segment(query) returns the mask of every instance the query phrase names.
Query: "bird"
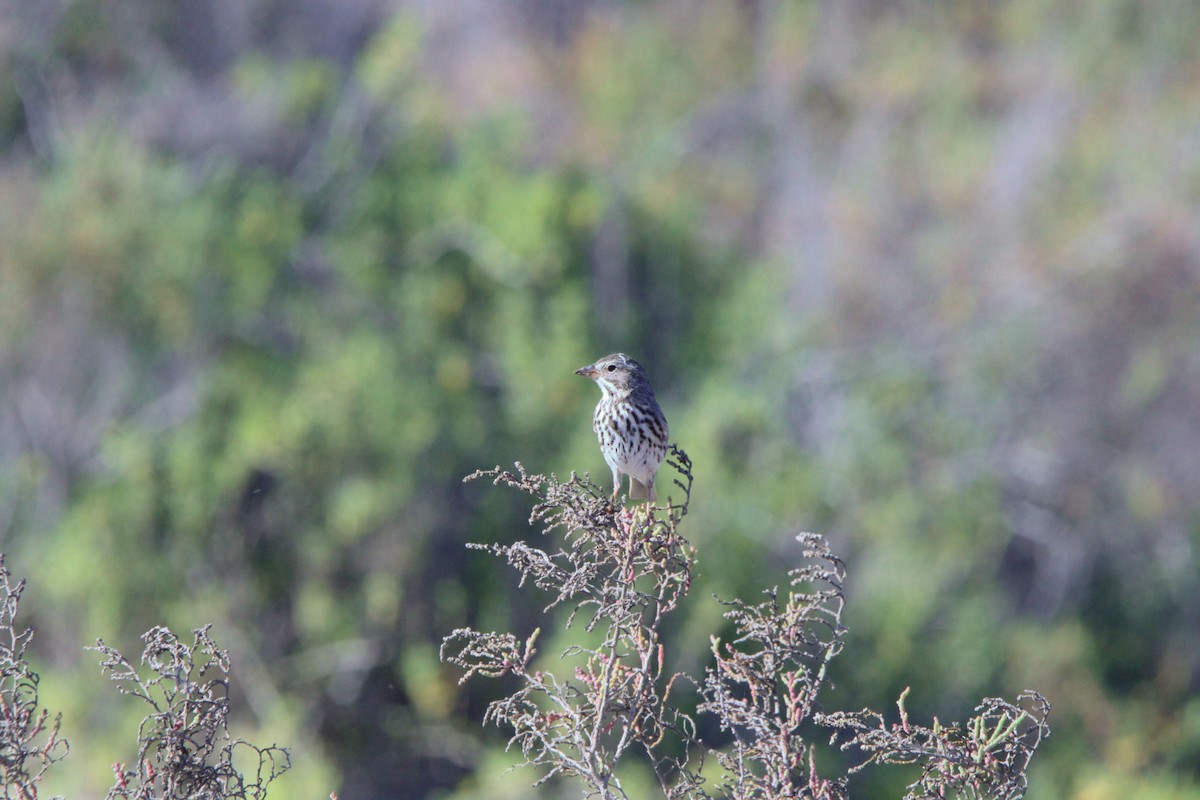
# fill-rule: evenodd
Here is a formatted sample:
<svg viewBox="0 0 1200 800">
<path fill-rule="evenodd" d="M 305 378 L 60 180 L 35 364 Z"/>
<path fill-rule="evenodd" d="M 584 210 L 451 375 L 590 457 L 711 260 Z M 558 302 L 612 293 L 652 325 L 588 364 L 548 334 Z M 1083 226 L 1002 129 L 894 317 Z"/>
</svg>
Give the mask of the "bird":
<svg viewBox="0 0 1200 800">
<path fill-rule="evenodd" d="M 603 357 L 575 372 L 596 382 L 603 394 L 593 415 L 593 428 L 598 438 L 603 456 L 612 471 L 615 498 L 619 492 L 623 474 L 630 477 L 629 499 L 658 500 L 654 485 L 655 475 L 666 455 L 669 431 L 667 421 L 657 401 L 647 373 L 643 366 L 622 352 Z"/>
</svg>

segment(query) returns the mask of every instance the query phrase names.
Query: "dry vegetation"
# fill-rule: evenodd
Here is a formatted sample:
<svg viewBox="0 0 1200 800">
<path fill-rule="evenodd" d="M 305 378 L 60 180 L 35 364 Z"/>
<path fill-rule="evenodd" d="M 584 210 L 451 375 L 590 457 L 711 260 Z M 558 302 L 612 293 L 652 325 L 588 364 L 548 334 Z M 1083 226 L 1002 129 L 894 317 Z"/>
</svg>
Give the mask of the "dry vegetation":
<svg viewBox="0 0 1200 800">
<path fill-rule="evenodd" d="M 535 499 L 529 523 L 540 527 L 545 544 L 474 545 L 503 560 L 551 600 L 545 610 L 567 606 L 566 626 L 600 633 L 598 645 L 570 644 L 557 661 L 538 657 L 539 628 L 526 637 L 461 628 L 445 637 L 441 657 L 464 670 L 462 679 L 515 677 L 518 690 L 490 703 L 483 719 L 513 731 L 510 742 L 541 775 L 535 786 L 562 775 L 580 780 L 588 797 L 629 800 L 619 767 L 626 756 L 637 753 L 650 762 L 663 797 L 677 800 L 710 798 L 843 800 L 850 796 L 850 776 L 873 764 L 919 764 L 921 777 L 908 787 L 905 799 L 954 797 L 1018 800 L 1024 796 L 1030 759 L 1049 731 L 1049 702 L 1035 690 L 1023 693 L 1015 704 L 998 698 L 984 699 L 965 723 L 912 723 L 901 695 L 897 723 L 874 711 L 826 711 L 819 698 L 828 681 L 828 665 L 842 650 L 845 567 L 819 535 L 800 534 L 808 564 L 790 571 L 788 590 L 768 589 L 764 602 L 727 601 L 732 633 L 728 642 L 712 637 L 712 663 L 701 680 L 669 669 L 663 630 L 666 616 L 675 611 L 692 586 L 695 552 L 679 530 L 691 500 L 692 465 L 686 454 L 673 446 L 669 463 L 680 475 L 681 502 L 625 509 L 591 480 L 572 474 L 570 480 L 498 468 L 473 474 L 468 480 L 486 477 Z M 832 777 L 818 772 L 816 750 L 823 739 L 866 758 Z M 700 740 L 695 715 L 714 715 L 728 743 L 717 748 Z M 721 768 L 719 779 L 706 781 L 701 775 L 705 757 L 715 757 Z M 699 704 L 687 712 L 686 685 L 698 689 Z"/>
</svg>

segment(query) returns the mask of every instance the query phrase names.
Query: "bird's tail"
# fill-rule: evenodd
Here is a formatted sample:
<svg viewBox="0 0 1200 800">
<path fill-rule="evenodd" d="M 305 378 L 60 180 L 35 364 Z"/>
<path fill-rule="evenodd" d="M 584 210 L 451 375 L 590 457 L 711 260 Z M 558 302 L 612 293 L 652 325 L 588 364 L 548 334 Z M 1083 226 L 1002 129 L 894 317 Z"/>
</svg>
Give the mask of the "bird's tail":
<svg viewBox="0 0 1200 800">
<path fill-rule="evenodd" d="M 646 499 L 651 502 L 657 501 L 657 496 L 652 478 L 648 483 L 644 483 L 631 476 L 630 481 L 630 491 L 629 495 L 630 499 Z"/>
</svg>

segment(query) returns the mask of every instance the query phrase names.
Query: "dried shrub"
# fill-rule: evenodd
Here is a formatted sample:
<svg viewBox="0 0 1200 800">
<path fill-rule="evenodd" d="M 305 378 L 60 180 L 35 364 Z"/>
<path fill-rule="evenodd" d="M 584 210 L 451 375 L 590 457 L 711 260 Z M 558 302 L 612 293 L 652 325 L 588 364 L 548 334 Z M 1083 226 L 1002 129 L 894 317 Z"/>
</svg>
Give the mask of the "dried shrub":
<svg viewBox="0 0 1200 800">
<path fill-rule="evenodd" d="M 34 800 L 37 796 L 37 786 L 49 766 L 65 757 L 69 750 L 69 743 L 60 736 L 61 713 L 51 719 L 48 710 L 39 708 L 38 689 L 40 678 L 25 659 L 25 651 L 33 636 L 33 628 L 18 631 L 15 622 L 21 596 L 26 585 L 24 580 L 14 583 L 0 553 L 0 775 L 3 779 L 3 797 L 7 800 Z"/>
<path fill-rule="evenodd" d="M 724 615 L 734 623 L 736 638 L 724 645 L 714 637 L 712 647 L 715 663 L 707 670 L 700 709 L 716 715 L 722 728 L 734 735 L 733 748 L 715 754 L 726 772 L 722 787 L 724 796 L 742 798 L 781 798 L 786 797 L 845 798 L 845 781 L 822 779 L 816 772 L 811 745 L 799 730 L 813 718 L 819 692 L 825 682 L 828 664 L 841 651 L 844 564 L 832 554 L 823 538 L 807 533 L 798 536 L 811 563 L 790 572 L 792 590 L 781 600 L 777 588 L 766 591 L 767 600 L 753 606 L 737 599 L 725 603 L 732 608 Z"/>
<path fill-rule="evenodd" d="M 161 625 L 145 633 L 141 664 L 150 670 L 146 679 L 120 652 L 99 640 L 93 650 L 102 653 L 101 669 L 117 683 L 119 692 L 141 699 L 153 709 L 138 728 L 138 755 L 131 769 L 119 763 L 114 766 L 116 782 L 107 794 L 108 800 L 159 800 L 183 798 L 190 800 L 262 800 L 269 783 L 290 767 L 288 750 L 274 746 L 262 748 L 231 736 L 227 727 L 229 712 L 229 660 L 227 652 L 218 648 L 205 627 L 194 630 L 190 645 Z M 235 756 L 247 758 L 254 771 L 246 777 L 235 766 Z"/>
<path fill-rule="evenodd" d="M 843 749 L 855 748 L 870 755 L 854 772 L 872 763 L 887 764 L 923 764 L 921 777 L 908 787 L 905 800 L 920 800 L 952 796 L 998 800 L 1017 800 L 1025 794 L 1027 768 L 1039 744 L 1051 732 L 1047 722 L 1051 705 L 1039 692 L 1029 691 L 1020 694 L 1017 705 L 999 698 L 986 698 L 975 709 L 976 713 L 963 725 L 941 725 L 935 717 L 932 727 L 911 724 L 905 706 L 907 688 L 897 702 L 900 722 L 887 724 L 882 714 L 873 711 L 839 712 L 820 716 L 820 724 L 849 732 L 850 736 L 840 744 Z"/>
<path fill-rule="evenodd" d="M 545 610 L 569 604 L 568 628 L 587 610 L 586 631 L 601 630 L 602 642 L 595 647 L 573 646 L 562 655 L 574 668 L 570 679 L 531 668 L 538 630 L 521 643 L 512 635 L 460 629 L 445 637 L 442 657 L 466 670 L 463 681 L 477 674 L 493 677 L 512 674 L 523 682 L 517 693 L 489 705 L 485 721 L 508 725 L 515 731 L 510 743 L 520 747 L 526 764 L 544 768 L 542 782 L 556 775 L 577 776 L 590 790 L 590 797 L 627 798 L 614 766 L 633 749 L 645 754 L 653 765 L 665 798 L 694 797 L 699 789 L 698 765 L 691 762 L 696 734 L 692 719 L 671 704 L 671 692 L 681 675 L 665 672 L 660 629 L 664 616 L 674 609 L 692 584 L 693 549 L 677 530 L 687 510 L 691 481 L 690 462 L 682 451 L 672 450 L 672 463 L 687 482 L 675 481 L 685 494 L 682 504 L 669 506 L 662 520 L 641 509 L 630 512 L 613 503 L 607 492 L 589 479 L 573 474 L 567 482 L 528 473 L 519 463 L 515 473 L 499 469 L 475 472 L 467 481 L 485 476 L 537 498 L 530 519 L 546 534 L 561 533 L 557 548 L 542 549 L 523 542 L 507 545 L 472 545 L 506 560 L 518 572 L 554 598 Z"/>
<path fill-rule="evenodd" d="M 919 764 L 923 769 L 905 799 L 954 797 L 1014 800 L 1024 795 L 1028 763 L 1048 731 L 1049 702 L 1037 692 L 1025 692 L 1015 705 L 999 699 L 985 699 L 966 724 L 921 726 L 911 722 L 900 697 L 898 722 L 890 724 L 875 710 L 824 713 L 818 702 L 830 662 L 842 651 L 845 566 L 819 535 L 800 534 L 807 563 L 791 571 L 788 592 L 769 589 L 756 605 L 735 599 L 726 603 L 735 634 L 728 643 L 712 638 L 713 661 L 702 681 L 666 670 L 661 624 L 691 588 L 695 551 L 678 530 L 691 500 L 692 464 L 684 452 L 672 446 L 670 462 L 679 473 L 683 502 L 625 510 L 587 476 L 571 475 L 568 481 L 528 472 L 522 467 L 477 471 L 465 480 L 485 477 L 535 498 L 530 520 L 551 544 L 468 545 L 496 555 L 553 598 L 545 610 L 568 606 L 568 629 L 586 612 L 585 630 L 603 634 L 599 646 L 572 645 L 561 656 L 573 671 L 569 677 L 534 667 L 539 628 L 527 637 L 459 628 L 444 638 L 441 658 L 464 669 L 462 678 L 514 676 L 518 681 L 517 691 L 490 704 L 483 721 L 511 728 L 510 746 L 520 747 L 525 765 L 542 770 L 536 786 L 557 775 L 579 778 L 589 798 L 628 799 L 615 767 L 629 753 L 641 753 L 652 766 L 667 800 L 722 798 L 742 800 L 839 800 L 848 797 L 848 777 L 873 764 Z M 733 743 L 712 753 L 722 768 L 712 795 L 700 773 L 706 751 L 692 717 L 674 704 L 673 689 L 684 682 L 697 686 L 702 700 L 696 713 L 713 715 Z M 865 756 L 841 775 L 821 776 L 815 766 L 814 743 L 826 738 L 839 748 Z"/>
</svg>

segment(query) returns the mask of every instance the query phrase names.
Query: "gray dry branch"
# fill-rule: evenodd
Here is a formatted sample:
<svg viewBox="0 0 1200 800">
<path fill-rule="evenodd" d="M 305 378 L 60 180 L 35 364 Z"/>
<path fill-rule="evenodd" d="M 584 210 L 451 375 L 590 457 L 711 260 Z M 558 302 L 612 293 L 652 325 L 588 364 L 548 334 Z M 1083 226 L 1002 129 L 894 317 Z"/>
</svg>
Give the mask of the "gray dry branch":
<svg viewBox="0 0 1200 800">
<path fill-rule="evenodd" d="M 463 681 L 477 673 L 491 677 L 515 675 L 522 685 L 513 695 L 490 704 L 485 721 L 511 726 L 514 731 L 510 744 L 519 746 L 527 764 L 544 769 L 540 783 L 556 775 L 574 776 L 587 785 L 589 798 L 628 798 L 614 767 L 633 749 L 649 757 L 665 798 L 701 798 L 695 727 L 691 718 L 671 705 L 674 684 L 687 677 L 665 671 L 661 630 L 665 615 L 672 611 L 691 586 L 693 558 L 691 546 L 677 531 L 691 498 L 691 464 L 685 453 L 673 448 L 670 462 L 684 479 L 675 482 L 684 495 L 681 504 L 668 503 L 662 519 L 641 507 L 630 512 L 613 503 L 607 493 L 588 478 L 573 474 L 565 483 L 552 476 L 531 475 L 518 463 L 515 473 L 498 468 L 475 473 L 466 480 L 488 477 L 536 498 L 530 520 L 548 536 L 558 533 L 555 546 L 544 549 L 521 542 L 509 545 L 473 545 L 504 559 L 520 573 L 522 586 L 529 579 L 553 598 L 546 610 L 562 605 L 570 608 L 568 628 L 586 611 L 585 631 L 600 631 L 599 645 L 570 647 L 562 656 L 575 667 L 569 679 L 532 667 L 538 630 L 522 642 L 511 634 L 483 633 L 467 629 L 454 630 L 443 642 L 442 657 L 466 670 Z"/>
<path fill-rule="evenodd" d="M 766 591 L 767 600 L 754 606 L 737 599 L 725 604 L 731 607 L 725 616 L 733 622 L 737 636 L 726 645 L 712 638 L 714 665 L 707 670 L 700 711 L 712 712 L 735 741 L 730 750 L 716 754 L 726 773 L 722 786 L 725 797 L 768 800 L 799 797 L 833 800 L 846 797 L 845 779 L 822 779 L 816 771 L 813 751 L 801 728 L 813 719 L 819 692 L 825 682 L 828 665 L 841 649 L 845 629 L 841 622 L 845 568 L 822 537 L 805 532 L 798 537 L 811 563 L 790 571 L 791 589 L 782 601 L 777 588 Z"/>
<path fill-rule="evenodd" d="M 557 775 L 579 778 L 589 799 L 629 800 L 616 769 L 622 758 L 637 752 L 648 758 L 666 800 L 844 800 L 851 775 L 873 764 L 919 764 L 923 771 L 905 797 L 1016 800 L 1024 794 L 1028 762 L 1048 731 L 1049 703 L 1036 691 L 1020 695 L 1024 708 L 994 698 L 983 701 L 967 724 L 920 726 L 910 722 L 901 697 L 899 722 L 890 726 L 874 711 L 824 713 L 818 702 L 830 662 L 842 650 L 845 566 L 818 534 L 800 534 L 807 563 L 791 571 L 788 591 L 767 590 L 765 601 L 753 604 L 736 599 L 725 603 L 735 634 L 727 643 L 712 637 L 713 662 L 701 684 L 686 674 L 668 672 L 661 630 L 665 616 L 676 608 L 693 583 L 694 551 L 678 530 L 692 496 L 692 464 L 684 452 L 673 446 L 669 462 L 679 473 L 683 502 L 625 510 L 587 476 L 567 479 L 528 473 L 521 465 L 476 472 L 465 480 L 487 477 L 536 499 L 530 518 L 550 544 L 467 545 L 501 558 L 551 598 L 545 610 L 566 607 L 568 629 L 585 613 L 584 628 L 599 645 L 571 645 L 561 656 L 574 670 L 569 678 L 536 667 L 538 628 L 525 637 L 458 628 L 443 639 L 441 658 L 464 669 L 463 683 L 475 676 L 516 678 L 518 689 L 488 706 L 484 721 L 512 728 L 510 746 L 519 745 L 526 765 L 543 771 L 537 785 Z M 733 744 L 713 752 L 721 768 L 711 795 L 701 775 L 705 752 L 692 717 L 674 705 L 673 689 L 684 682 L 700 689 L 699 713 L 713 715 Z M 866 756 L 862 762 L 830 777 L 818 774 L 813 743 L 831 736 L 830 744 Z"/>
<path fill-rule="evenodd" d="M 153 709 L 139 726 L 137 762 L 129 768 L 122 764 L 114 765 L 116 780 L 107 796 L 108 800 L 176 800 L 263 800 L 268 784 L 291 766 L 288 750 L 274 746 L 262 748 L 231 736 L 227 727 L 229 712 L 229 657 L 209 636 L 209 626 L 193 630 L 193 641 L 188 645 L 165 627 L 158 626 L 145 633 L 141 663 L 150 669 L 146 679 L 120 652 L 99 640 L 93 650 L 102 653 L 101 669 L 117 683 L 119 692 L 141 699 Z M 245 758 L 253 773 L 247 777 L 235 765 L 235 758 Z"/>
<path fill-rule="evenodd" d="M 1027 784 L 1026 771 L 1037 747 L 1050 732 L 1047 720 L 1050 710 L 1050 703 L 1039 692 L 1027 691 L 1018 696 L 1018 705 L 999 698 L 986 698 L 975 708 L 976 714 L 963 725 L 941 725 L 937 720 L 929 727 L 910 723 L 905 705 L 907 688 L 897 701 L 899 721 L 888 726 L 882 714 L 868 710 L 820 715 L 820 724 L 851 734 L 841 745 L 842 749 L 854 748 L 870 755 L 854 772 L 872 763 L 889 764 L 923 764 L 921 777 L 909 786 L 904 800 L 930 800 L 951 796 L 997 800 L 1018 800 L 1024 796 Z"/>
<path fill-rule="evenodd" d="M 21 596 L 26 584 L 24 580 L 13 583 L 11 574 L 5 565 L 5 556 L 0 553 L 0 775 L 3 779 L 3 800 L 36 800 L 37 786 L 48 767 L 66 756 L 69 749 L 67 741 L 59 736 L 61 714 L 51 719 L 48 710 L 39 709 L 38 689 L 40 677 L 25 660 L 25 651 L 33 636 L 31 627 L 18 632 L 15 622 Z"/>
</svg>

